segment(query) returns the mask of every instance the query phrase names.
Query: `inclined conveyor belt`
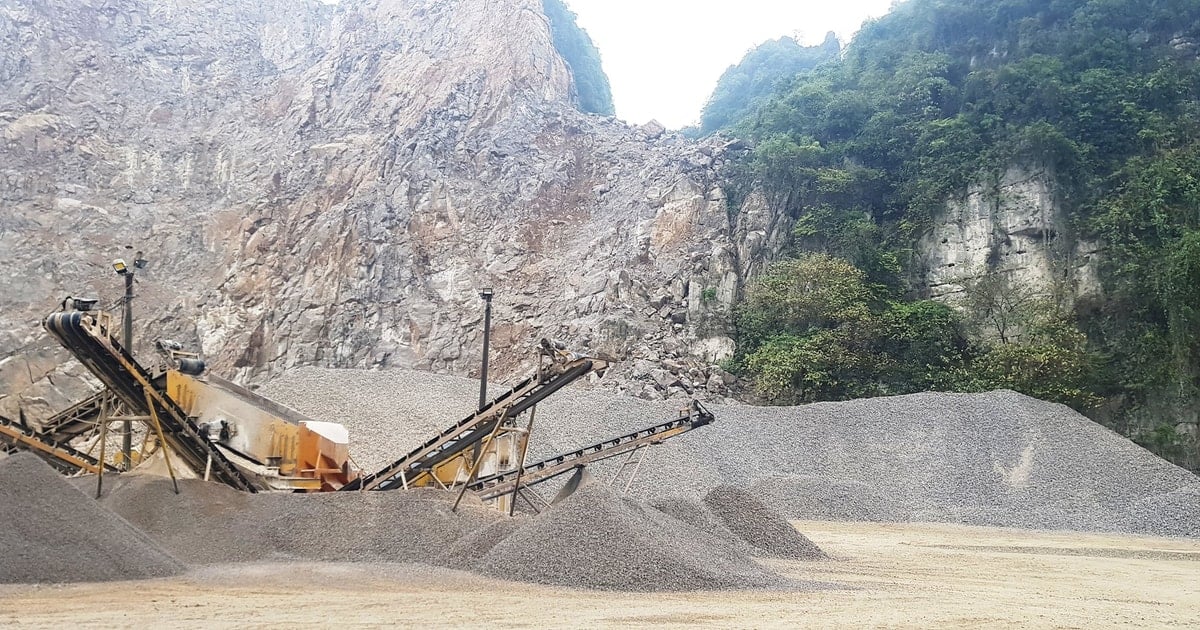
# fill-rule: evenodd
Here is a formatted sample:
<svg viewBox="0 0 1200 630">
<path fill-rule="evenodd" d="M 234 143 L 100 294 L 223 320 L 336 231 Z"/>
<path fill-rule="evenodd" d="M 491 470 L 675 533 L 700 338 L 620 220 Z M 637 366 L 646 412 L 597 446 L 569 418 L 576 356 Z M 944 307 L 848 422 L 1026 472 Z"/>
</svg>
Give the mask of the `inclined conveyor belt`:
<svg viewBox="0 0 1200 630">
<path fill-rule="evenodd" d="M 45 438 L 55 443 L 65 443 L 95 428 L 106 408 L 111 411 L 117 399 L 109 390 L 105 389 L 88 397 L 65 410 L 41 422 L 38 432 Z"/>
<path fill-rule="evenodd" d="M 209 469 L 212 479 L 244 491 L 253 492 L 257 490 L 248 480 L 201 431 L 179 406 L 154 385 L 152 377 L 115 339 L 111 338 L 88 312 L 73 311 L 50 314 L 43 325 L 52 335 L 134 412 L 157 417 L 170 447 L 192 470 L 201 473 Z"/>
<path fill-rule="evenodd" d="M 599 359 L 583 358 L 571 361 L 554 373 L 540 373 L 523 381 L 476 412 L 450 427 L 401 458 L 378 472 L 364 476 L 342 487 L 341 490 L 388 490 L 400 488 L 421 480 L 423 475 L 432 474 L 435 467 L 485 439 L 499 424 L 518 416 L 558 390 L 595 369 L 600 369 L 607 364 Z"/>
<path fill-rule="evenodd" d="M 43 434 L 37 432 L 25 424 L 0 416 L 0 451 L 11 453 L 27 449 L 61 472 L 69 474 L 85 471 L 94 473 L 99 471 L 99 462 L 93 457 L 66 444 L 56 443 Z M 115 467 L 105 464 L 105 471 L 116 472 Z"/>
<path fill-rule="evenodd" d="M 520 471 L 512 470 L 480 478 L 467 487 L 477 493 L 481 499 L 486 500 L 512 493 L 514 489 L 529 487 L 569 472 L 581 466 L 628 453 L 644 446 L 656 443 L 711 423 L 715 417 L 697 401 L 693 401 L 685 414 L 675 419 L 566 453 L 554 456 L 532 464 L 525 465 Z"/>
</svg>

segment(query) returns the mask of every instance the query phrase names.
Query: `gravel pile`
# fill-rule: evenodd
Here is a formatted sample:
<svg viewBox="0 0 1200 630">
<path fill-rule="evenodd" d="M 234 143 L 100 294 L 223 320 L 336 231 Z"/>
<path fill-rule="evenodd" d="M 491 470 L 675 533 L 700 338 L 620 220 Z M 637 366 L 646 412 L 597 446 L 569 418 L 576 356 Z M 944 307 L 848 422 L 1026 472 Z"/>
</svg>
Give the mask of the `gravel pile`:
<svg viewBox="0 0 1200 630">
<path fill-rule="evenodd" d="M 174 494 L 169 479 L 128 475 L 112 480 L 100 503 L 144 530 L 157 543 L 188 562 L 198 565 L 263 561 L 418 562 L 478 572 L 502 578 L 586 588 L 645 591 L 765 587 L 786 584 L 782 578 L 754 563 L 748 554 L 754 550 L 739 539 L 736 543 L 693 527 L 598 484 L 585 487 L 536 517 L 509 518 L 469 497 L 455 513 L 449 512 L 457 493 L 438 490 L 314 494 L 244 494 L 219 484 L 181 479 L 181 495 Z"/>
<path fill-rule="evenodd" d="M 631 494 L 644 499 L 680 494 L 698 498 L 721 483 L 749 486 L 789 518 L 954 522 L 1032 528 L 1200 536 L 1200 503 L 1189 500 L 1200 491 L 1200 478 L 1168 463 L 1062 405 L 1043 402 L 1013 392 L 1001 391 L 981 394 L 930 393 L 793 407 L 713 406 L 716 423 L 652 448 L 641 468 Z M 314 417 L 346 423 L 351 432 L 352 454 L 359 463 L 372 470 L 392 460 L 471 411 L 477 399 L 477 381 L 408 370 L 369 371 L 304 368 L 283 375 L 263 388 L 263 393 Z M 678 405 L 609 395 L 572 385 L 540 405 L 531 444 L 532 461 L 673 418 Z M 616 461 L 592 467 L 601 480 L 612 473 Z M 554 488 L 538 489 L 545 496 L 553 496 Z"/>
<path fill-rule="evenodd" d="M 893 519 L 897 509 L 888 498 L 865 483 L 820 477 L 798 476 L 774 476 L 756 482 L 751 488 L 761 500 L 781 513 L 799 515 L 811 520 L 860 521 L 888 521 Z"/>
<path fill-rule="evenodd" d="M 684 496 L 672 496 L 655 499 L 649 502 L 652 507 L 694 528 L 711 534 L 734 546 L 745 555 L 754 555 L 756 551 L 755 547 L 727 527 L 724 522 L 709 510 L 700 500 Z"/>
<path fill-rule="evenodd" d="M 505 517 L 469 496 L 455 513 L 450 511 L 457 493 L 425 489 L 389 492 L 302 494 L 244 494 L 219 484 L 195 480 L 180 480 L 181 494 L 175 496 L 169 480 L 147 476 L 124 479 L 101 499 L 104 505 L 137 526 L 179 558 L 193 564 L 205 564 L 258 561 L 315 560 L 346 562 L 435 562 L 463 537 Z"/>
<path fill-rule="evenodd" d="M 464 536 L 451 545 L 448 550 L 435 560 L 437 564 L 457 569 L 470 570 L 476 568 L 482 558 L 487 554 L 498 544 L 519 529 L 525 522 L 525 517 L 515 517 L 498 520 L 475 532 L 470 533 Z"/>
<path fill-rule="evenodd" d="M 713 489 L 704 497 L 703 502 L 728 529 L 754 547 L 758 554 L 770 557 L 800 560 L 815 560 L 828 558 L 817 545 L 795 529 L 782 515 L 770 509 L 754 496 L 749 489 L 725 485 Z"/>
<path fill-rule="evenodd" d="M 53 468 L 31 453 L 21 453 L 0 460 L 0 583 L 55 583 L 81 581 L 106 581 L 138 579 L 176 575 L 186 568 L 130 524 L 105 509 L 73 486 Z"/>
<path fill-rule="evenodd" d="M 579 588 L 631 591 L 682 591 L 774 587 L 786 584 L 784 579 L 752 561 L 734 546 L 645 505 L 614 493 L 601 483 L 585 487 L 536 517 L 530 518 L 497 544 L 476 563 L 476 569 L 493 577 Z"/>
</svg>

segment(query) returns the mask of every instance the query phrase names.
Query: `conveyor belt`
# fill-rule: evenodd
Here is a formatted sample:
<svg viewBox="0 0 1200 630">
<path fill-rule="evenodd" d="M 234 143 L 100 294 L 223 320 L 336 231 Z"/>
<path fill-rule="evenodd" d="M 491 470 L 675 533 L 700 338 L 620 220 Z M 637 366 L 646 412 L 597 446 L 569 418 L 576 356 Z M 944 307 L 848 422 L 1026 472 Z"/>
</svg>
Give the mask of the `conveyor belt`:
<svg viewBox="0 0 1200 630">
<path fill-rule="evenodd" d="M 57 443 L 65 443 L 96 427 L 98 421 L 106 406 L 111 412 L 117 399 L 109 390 L 105 389 L 88 397 L 65 410 L 43 421 L 38 432 L 45 438 Z"/>
<path fill-rule="evenodd" d="M 708 424 L 714 420 L 714 415 L 694 399 L 689 407 L 679 418 L 566 453 L 551 457 L 533 464 L 527 464 L 522 471 L 513 470 L 480 478 L 468 488 L 478 493 L 481 499 L 486 500 L 512 493 L 516 486 L 522 488 L 535 485 L 571 471 L 578 467 L 627 453 L 644 446 L 654 444 Z"/>
<path fill-rule="evenodd" d="M 43 435 L 35 432 L 32 428 L 0 415 L 0 450 L 11 453 L 21 450 L 27 450 L 33 453 L 63 473 L 71 474 L 81 471 L 96 473 L 99 469 L 99 462 L 91 456 L 65 444 L 58 444 L 49 440 Z M 105 464 L 105 471 L 117 472 L 115 468 Z"/>
<path fill-rule="evenodd" d="M 178 405 L 154 386 L 150 374 L 114 339 L 96 321 L 92 314 L 75 311 L 50 314 L 44 322 L 44 327 L 53 336 L 135 413 L 157 416 L 170 447 L 193 471 L 204 472 L 211 461 L 211 478 L 241 490 L 255 493 L 256 489 L 250 482 L 199 429 L 187 416 Z"/>
<path fill-rule="evenodd" d="M 607 364 L 604 360 L 592 358 L 578 358 L 559 365 L 551 373 L 540 369 L 538 374 L 527 379 L 489 403 L 482 409 L 453 425 L 403 457 L 381 470 L 343 486 L 340 490 L 389 490 L 422 483 L 426 475 L 431 475 L 434 467 L 483 440 L 501 423 L 516 417 L 566 385 L 594 370 L 603 369 Z"/>
</svg>

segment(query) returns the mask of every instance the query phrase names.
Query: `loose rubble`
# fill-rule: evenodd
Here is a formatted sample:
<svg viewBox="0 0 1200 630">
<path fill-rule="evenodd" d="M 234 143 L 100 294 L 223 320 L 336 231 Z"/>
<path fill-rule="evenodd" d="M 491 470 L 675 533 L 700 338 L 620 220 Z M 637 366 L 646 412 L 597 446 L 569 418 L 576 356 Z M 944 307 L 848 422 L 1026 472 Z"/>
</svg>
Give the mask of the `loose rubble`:
<svg viewBox="0 0 1200 630">
<path fill-rule="evenodd" d="M 104 505 L 142 529 L 179 558 L 195 565 L 255 561 L 317 560 L 353 562 L 433 562 L 461 538 L 505 517 L 471 497 L 465 497 L 457 512 L 450 511 L 458 492 L 428 489 L 406 491 L 329 493 L 310 495 L 269 493 L 249 495 L 215 483 L 181 479 L 181 494 L 175 495 L 169 480 L 146 476 L 129 476 L 101 499 Z"/>
</svg>

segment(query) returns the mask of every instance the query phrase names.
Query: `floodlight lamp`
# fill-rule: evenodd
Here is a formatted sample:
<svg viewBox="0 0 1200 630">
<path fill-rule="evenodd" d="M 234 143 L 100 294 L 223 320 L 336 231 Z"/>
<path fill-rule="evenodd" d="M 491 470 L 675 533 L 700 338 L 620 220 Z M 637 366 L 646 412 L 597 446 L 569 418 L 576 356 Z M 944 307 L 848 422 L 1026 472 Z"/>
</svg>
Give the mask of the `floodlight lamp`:
<svg viewBox="0 0 1200 630">
<path fill-rule="evenodd" d="M 143 258 L 143 252 L 139 250 L 136 254 L 135 259 L 133 264 L 135 268 L 140 270 L 145 268 L 149 261 Z"/>
<path fill-rule="evenodd" d="M 490 300 L 494 293 L 492 288 L 488 287 L 489 288 L 482 288 L 479 293 L 480 297 L 486 300 Z"/>
<path fill-rule="evenodd" d="M 121 275 L 125 275 L 129 271 L 125 261 L 119 258 L 113 261 L 112 265 L 116 273 Z"/>
</svg>

